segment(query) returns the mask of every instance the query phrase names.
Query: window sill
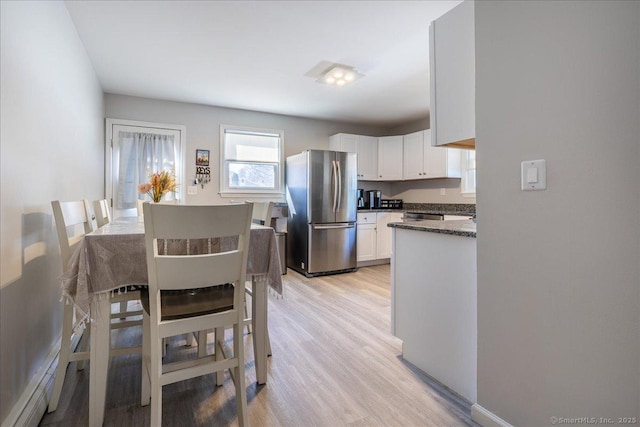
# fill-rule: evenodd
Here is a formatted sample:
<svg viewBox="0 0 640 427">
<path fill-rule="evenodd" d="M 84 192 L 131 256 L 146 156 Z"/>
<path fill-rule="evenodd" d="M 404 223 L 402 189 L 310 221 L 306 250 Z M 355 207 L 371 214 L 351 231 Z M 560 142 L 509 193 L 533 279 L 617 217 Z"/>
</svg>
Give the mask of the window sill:
<svg viewBox="0 0 640 427">
<path fill-rule="evenodd" d="M 273 198 L 284 199 L 284 196 L 282 192 L 272 192 L 274 191 L 269 192 L 265 191 L 261 192 L 251 191 L 245 192 L 220 192 L 218 193 L 221 198 L 240 198 L 244 199 L 249 198 Z"/>
</svg>

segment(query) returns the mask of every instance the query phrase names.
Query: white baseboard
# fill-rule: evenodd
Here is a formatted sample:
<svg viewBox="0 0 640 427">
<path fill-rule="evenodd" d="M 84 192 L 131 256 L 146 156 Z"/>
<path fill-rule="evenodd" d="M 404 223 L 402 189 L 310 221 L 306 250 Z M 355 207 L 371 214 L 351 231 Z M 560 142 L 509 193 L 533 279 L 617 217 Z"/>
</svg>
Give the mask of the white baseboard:
<svg viewBox="0 0 640 427">
<path fill-rule="evenodd" d="M 60 346 L 59 341 L 53 347 L 47 356 L 41 368 L 32 379 L 16 402 L 7 416 L 2 422 L 1 426 L 4 427 L 24 426 L 29 427 L 38 425 L 47 408 L 48 398 L 52 388 L 55 371 Z"/>
<path fill-rule="evenodd" d="M 472 420 L 484 427 L 513 427 L 513 426 L 496 415 L 476 403 L 472 405 L 471 412 L 471 416 Z"/>
<path fill-rule="evenodd" d="M 382 258 L 384 259 L 379 259 L 367 261 L 358 261 L 357 263 L 357 267 L 364 267 L 373 266 L 377 265 L 390 264 L 390 258 Z"/>
<path fill-rule="evenodd" d="M 12 408 L 8 415 L 2 420 L 1 427 L 37 427 L 46 411 L 51 396 L 60 347 L 60 339 L 53 346 L 42 365 L 40 370 L 36 373 Z M 82 333 L 75 333 L 72 337 L 72 348 L 76 347 L 82 337 Z"/>
</svg>

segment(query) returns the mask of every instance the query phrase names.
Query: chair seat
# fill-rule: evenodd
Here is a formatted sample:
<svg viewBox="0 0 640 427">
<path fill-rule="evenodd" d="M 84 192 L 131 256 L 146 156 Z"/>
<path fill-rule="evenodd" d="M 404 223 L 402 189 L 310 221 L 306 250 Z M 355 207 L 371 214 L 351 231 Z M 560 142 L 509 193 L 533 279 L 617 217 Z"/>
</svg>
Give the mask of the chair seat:
<svg viewBox="0 0 640 427">
<path fill-rule="evenodd" d="M 162 321 L 168 320 L 172 320 L 221 312 L 233 309 L 234 287 L 231 283 L 230 284 L 202 288 L 191 290 L 169 291 L 161 291 L 161 303 Z M 141 302 L 146 313 L 149 314 L 149 291 L 146 287 L 141 290 Z"/>
</svg>

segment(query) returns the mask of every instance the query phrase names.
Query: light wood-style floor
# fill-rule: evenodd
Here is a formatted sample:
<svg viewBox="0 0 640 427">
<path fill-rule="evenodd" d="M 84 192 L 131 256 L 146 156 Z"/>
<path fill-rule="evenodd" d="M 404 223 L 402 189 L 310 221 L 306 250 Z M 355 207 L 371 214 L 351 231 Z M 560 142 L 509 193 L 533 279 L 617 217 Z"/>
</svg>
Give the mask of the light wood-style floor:
<svg viewBox="0 0 640 427">
<path fill-rule="evenodd" d="M 247 352 L 246 365 L 249 423 L 256 426 L 476 426 L 470 419 L 468 403 L 459 400 L 447 390 L 404 362 L 401 356 L 401 342 L 390 334 L 390 300 L 389 265 L 360 268 L 357 272 L 309 279 L 291 270 L 285 276 L 285 298 L 269 297 L 269 326 L 273 355 L 269 360 L 268 383 L 262 386 L 256 386 L 251 336 L 245 336 Z M 187 426 L 236 425 L 234 387 L 227 372 L 223 387 L 215 387 L 212 375 L 166 386 L 163 390 L 163 425 L 168 426 Z M 149 426 L 149 408 L 139 406 L 141 376 L 140 355 L 113 357 L 110 367 L 104 426 Z M 57 411 L 43 416 L 40 426 L 86 426 L 88 422 L 88 395 L 89 367 L 79 372 L 71 363 Z M 195 348 L 185 347 L 185 337 L 177 337 L 170 343 L 167 357 L 173 359 L 195 353 Z M 128 343 L 140 342 L 140 328 L 133 328 L 128 332 L 113 332 L 113 342 Z"/>
</svg>

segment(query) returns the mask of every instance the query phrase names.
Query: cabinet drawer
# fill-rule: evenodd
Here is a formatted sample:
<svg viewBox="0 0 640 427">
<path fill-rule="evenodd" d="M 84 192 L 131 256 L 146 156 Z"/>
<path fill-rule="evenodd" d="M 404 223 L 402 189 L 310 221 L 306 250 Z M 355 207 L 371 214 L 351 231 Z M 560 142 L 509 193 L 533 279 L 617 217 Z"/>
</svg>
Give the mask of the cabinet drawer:
<svg viewBox="0 0 640 427">
<path fill-rule="evenodd" d="M 357 223 L 360 224 L 376 224 L 377 220 L 376 213 L 374 212 L 371 212 L 367 213 L 357 213 Z"/>
</svg>

